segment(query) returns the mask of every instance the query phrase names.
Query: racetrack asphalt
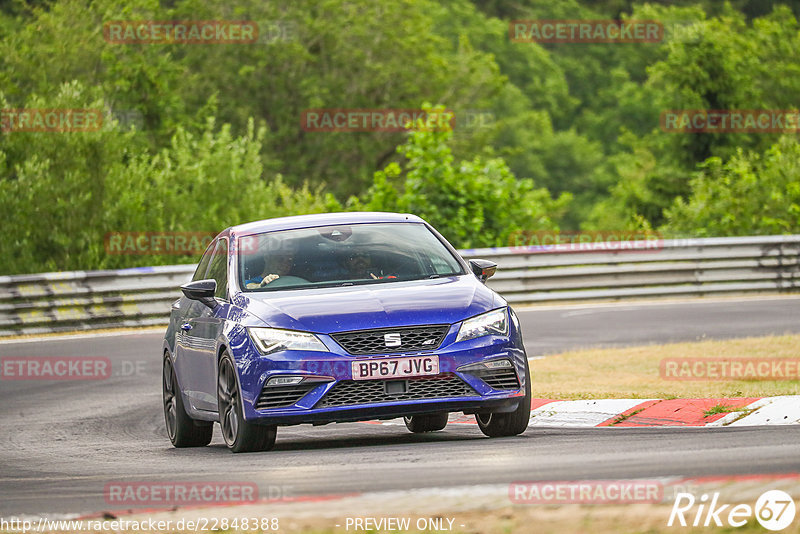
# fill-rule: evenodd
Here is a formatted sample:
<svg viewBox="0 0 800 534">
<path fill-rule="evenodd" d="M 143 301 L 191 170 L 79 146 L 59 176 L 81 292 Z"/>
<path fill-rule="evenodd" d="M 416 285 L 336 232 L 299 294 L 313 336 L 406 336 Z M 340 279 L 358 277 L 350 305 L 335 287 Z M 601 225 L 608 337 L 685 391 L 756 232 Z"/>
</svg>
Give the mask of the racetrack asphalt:
<svg viewBox="0 0 800 534">
<path fill-rule="evenodd" d="M 93 356 L 110 358 L 113 371 L 111 378 L 95 381 L 0 381 L 0 516 L 51 513 L 88 513 L 114 508 L 103 497 L 104 486 L 111 482 L 207 480 L 257 482 L 263 497 L 276 486 L 293 495 L 318 495 L 478 484 L 503 484 L 518 480 L 555 480 L 781 473 L 800 472 L 800 426 L 720 428 L 530 428 L 520 437 L 489 440 L 473 425 L 450 425 L 444 432 L 413 436 L 403 426 L 353 423 L 317 427 L 301 426 L 279 428 L 276 449 L 267 453 L 232 455 L 226 450 L 217 429 L 210 447 L 199 449 L 173 449 L 165 435 L 160 390 L 160 332 L 141 332 L 0 343 L 0 356 Z M 800 298 L 784 297 L 609 305 L 589 305 L 519 309 L 529 357 L 578 347 L 613 346 L 800 332 Z"/>
</svg>

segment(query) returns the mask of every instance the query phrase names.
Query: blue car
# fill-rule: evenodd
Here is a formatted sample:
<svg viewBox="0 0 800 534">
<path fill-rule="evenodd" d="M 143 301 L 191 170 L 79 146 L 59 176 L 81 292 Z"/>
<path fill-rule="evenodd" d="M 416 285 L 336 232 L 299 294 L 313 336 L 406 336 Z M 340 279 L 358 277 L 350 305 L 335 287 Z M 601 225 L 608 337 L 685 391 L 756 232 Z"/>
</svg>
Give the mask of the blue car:
<svg viewBox="0 0 800 534">
<path fill-rule="evenodd" d="M 163 402 L 168 436 L 175 447 L 205 446 L 211 441 L 213 424 L 218 421 L 225 443 L 234 452 L 264 451 L 274 447 L 277 426 L 310 423 L 314 425 L 402 417 L 411 433 L 438 431 L 446 427 L 449 412 L 473 413 L 483 434 L 492 437 L 519 435 L 528 427 L 531 393 L 529 370 L 517 316 L 502 297 L 484 285 L 497 266 L 488 260 L 464 260 L 438 232 L 418 216 L 389 213 L 338 213 L 278 218 L 235 226 L 222 231 L 205 251 L 190 282 L 181 287 L 183 296 L 173 304 L 163 346 Z"/>
</svg>

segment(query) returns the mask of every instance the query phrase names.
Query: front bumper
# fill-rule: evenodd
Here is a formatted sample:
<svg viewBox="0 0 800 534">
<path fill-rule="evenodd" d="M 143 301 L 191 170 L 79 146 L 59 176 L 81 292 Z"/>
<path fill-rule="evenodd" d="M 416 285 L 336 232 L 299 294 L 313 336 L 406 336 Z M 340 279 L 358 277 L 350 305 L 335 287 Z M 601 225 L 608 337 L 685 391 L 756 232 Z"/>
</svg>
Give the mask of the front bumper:
<svg viewBox="0 0 800 534">
<path fill-rule="evenodd" d="M 508 336 L 490 336 L 454 343 L 459 325 L 453 325 L 437 350 L 370 356 L 354 356 L 347 353 L 329 336 L 317 335 L 331 352 L 301 351 L 283 351 L 266 356 L 261 355 L 244 330 L 239 335 L 238 350 L 234 350 L 239 374 L 245 419 L 254 423 L 286 425 L 306 423 L 319 424 L 389 418 L 444 411 L 472 413 L 513 411 L 524 396 L 527 364 L 525 352 L 518 332 L 511 330 Z M 418 378 L 352 381 L 352 362 L 419 355 L 436 354 L 439 358 L 439 375 Z M 516 374 L 518 388 L 507 379 L 502 382 L 487 380 L 472 368 L 464 370 L 474 364 L 507 358 L 512 364 L 511 371 Z M 278 376 L 305 376 L 302 387 L 284 386 L 285 396 L 271 394 L 269 403 L 262 394 L 269 379 Z M 348 397 L 341 391 L 368 390 L 369 394 L 357 391 Z M 380 391 L 384 386 L 388 394 L 381 396 Z M 386 386 L 387 382 L 405 382 Z M 426 398 L 426 390 L 432 394 Z"/>
</svg>

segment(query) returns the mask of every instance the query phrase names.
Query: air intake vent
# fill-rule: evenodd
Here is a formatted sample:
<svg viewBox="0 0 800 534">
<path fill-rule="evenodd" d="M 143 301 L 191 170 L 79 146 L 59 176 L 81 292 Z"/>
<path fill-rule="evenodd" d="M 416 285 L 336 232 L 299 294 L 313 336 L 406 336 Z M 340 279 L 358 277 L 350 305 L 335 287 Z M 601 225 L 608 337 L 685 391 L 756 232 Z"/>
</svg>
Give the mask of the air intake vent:
<svg viewBox="0 0 800 534">
<path fill-rule="evenodd" d="M 312 389 L 321 384 L 318 382 L 309 382 L 293 385 L 264 387 L 255 405 L 256 410 L 264 410 L 292 406 L 304 396 Z"/>
<path fill-rule="evenodd" d="M 391 380 L 358 381 L 346 380 L 338 382 L 317 404 L 317 408 L 366 404 L 373 404 L 409 400 L 431 399 L 455 397 L 466 397 L 479 395 L 475 391 L 458 377 L 450 373 L 445 373 L 434 377 L 409 379 L 405 381 Z M 396 389 L 391 387 L 387 387 L 387 383 L 397 384 L 399 382 L 405 382 L 405 387 Z"/>
<path fill-rule="evenodd" d="M 498 369 L 493 369 L 477 371 L 471 373 L 473 374 L 485 382 L 494 389 L 501 390 L 515 390 L 520 388 L 520 384 L 516 373 L 513 369 L 505 368 Z"/>
</svg>

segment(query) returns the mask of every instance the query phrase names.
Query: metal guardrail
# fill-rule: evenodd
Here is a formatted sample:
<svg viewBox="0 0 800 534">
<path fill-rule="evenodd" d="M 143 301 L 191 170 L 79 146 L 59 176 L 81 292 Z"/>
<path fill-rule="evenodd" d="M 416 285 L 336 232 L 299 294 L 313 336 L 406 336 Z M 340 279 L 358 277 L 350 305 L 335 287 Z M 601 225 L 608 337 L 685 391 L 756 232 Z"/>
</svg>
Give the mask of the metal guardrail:
<svg viewBox="0 0 800 534">
<path fill-rule="evenodd" d="M 488 283 L 512 304 L 681 296 L 699 296 L 758 292 L 776 293 L 800 290 L 800 235 L 598 243 L 461 250 L 466 259 L 480 257 L 498 262 L 499 270 Z M 163 325 L 167 322 L 170 305 L 179 295 L 178 286 L 190 279 L 194 264 L 105 271 L 81 271 L 0 277 L 0 336 L 130 326 Z"/>
<path fill-rule="evenodd" d="M 614 300 L 637 298 L 678 296 L 702 296 L 739 293 L 762 292 L 774 293 L 789 292 L 800 289 L 800 235 L 660 240 L 645 242 L 589 243 L 584 247 L 538 247 L 494 249 L 474 249 L 461 251 L 465 257 L 486 257 L 498 262 L 499 268 L 490 285 L 512 303 L 533 303 L 599 299 Z"/>
</svg>

